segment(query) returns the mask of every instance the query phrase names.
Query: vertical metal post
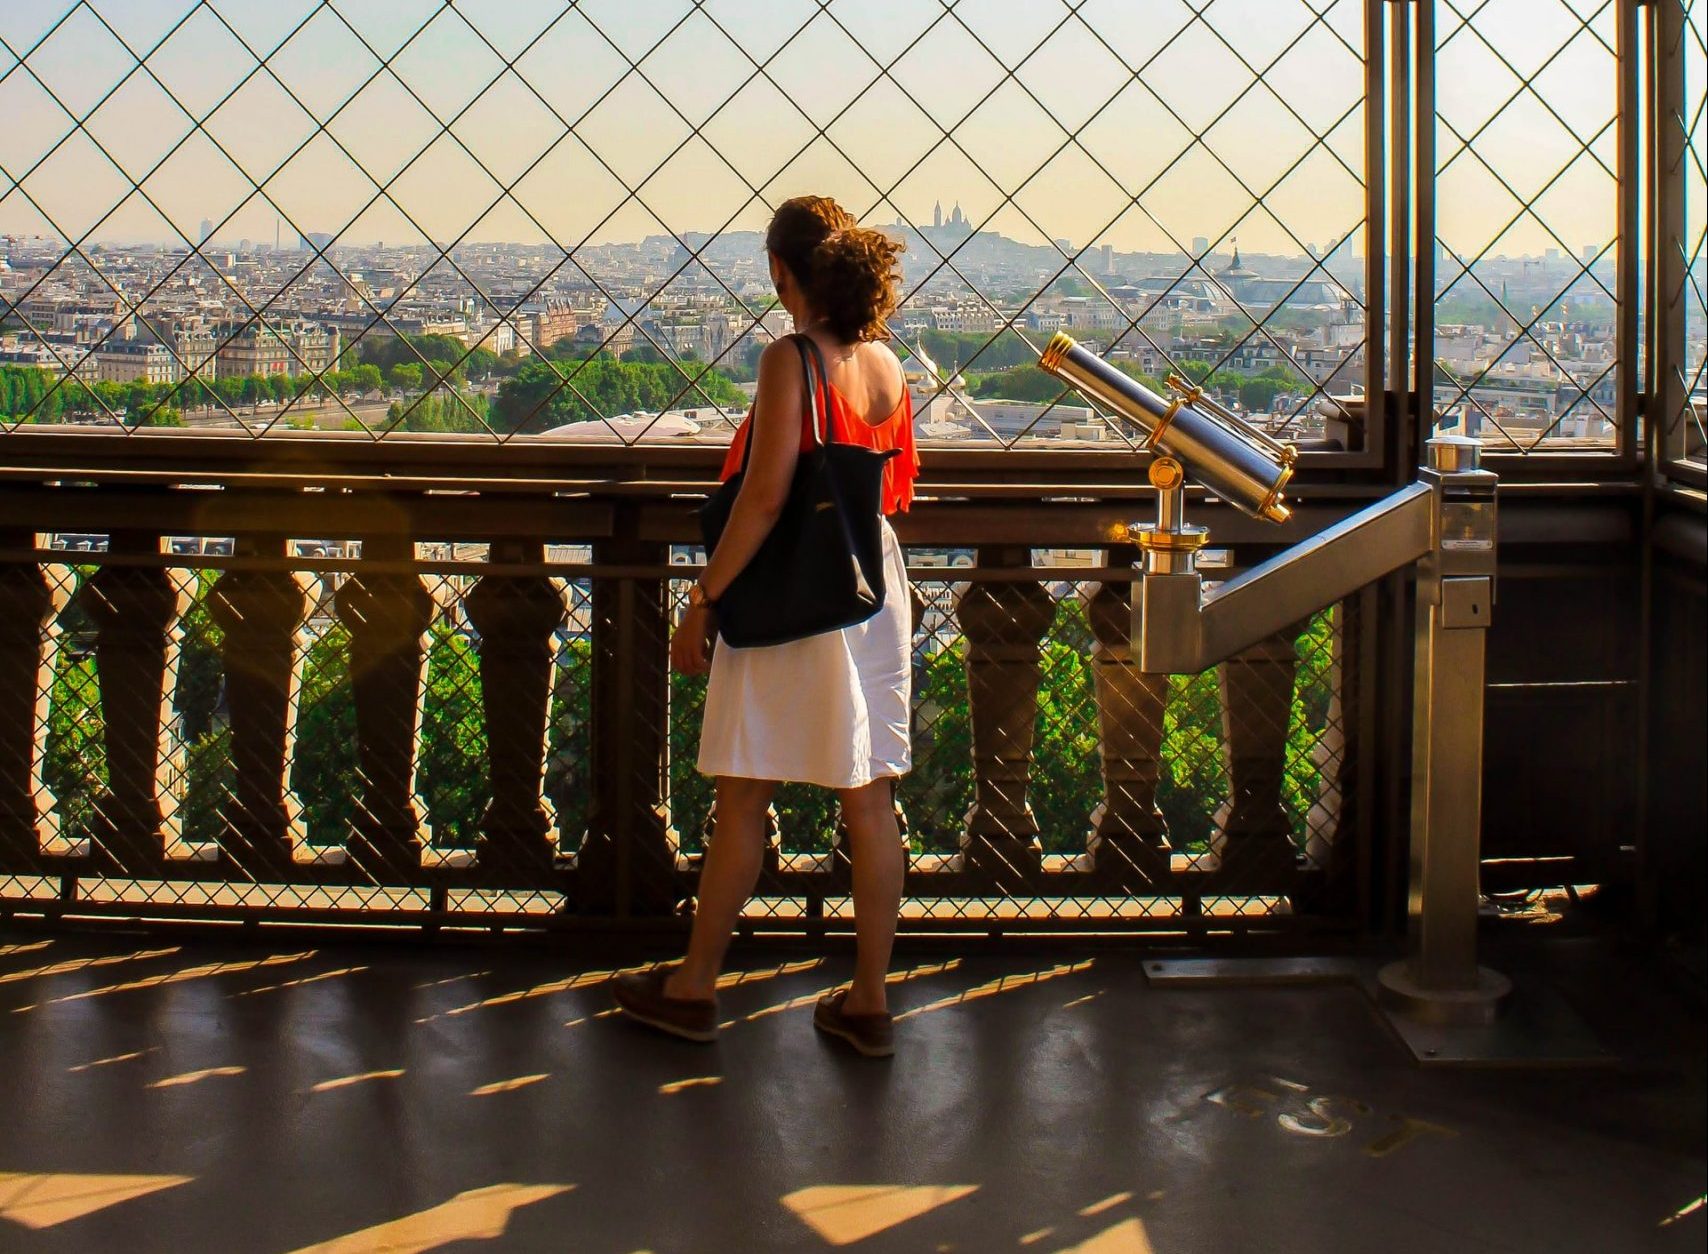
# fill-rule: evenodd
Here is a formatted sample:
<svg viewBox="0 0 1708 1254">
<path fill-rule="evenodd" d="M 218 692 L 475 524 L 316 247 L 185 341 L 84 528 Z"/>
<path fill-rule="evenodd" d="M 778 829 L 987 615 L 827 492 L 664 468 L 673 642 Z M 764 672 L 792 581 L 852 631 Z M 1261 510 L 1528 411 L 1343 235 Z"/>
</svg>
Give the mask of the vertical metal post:
<svg viewBox="0 0 1708 1254">
<path fill-rule="evenodd" d="M 1650 476 L 1663 474 L 1669 461 L 1683 453 L 1681 417 L 1689 403 L 1685 333 L 1689 284 L 1685 187 L 1689 165 L 1684 50 L 1687 36 L 1684 13 L 1676 2 L 1652 8 L 1652 91 L 1650 115 L 1653 136 L 1652 265 L 1649 364 L 1652 387 L 1647 399 L 1647 422 L 1654 434 L 1648 445 Z"/>
<path fill-rule="evenodd" d="M 1365 34 L 1365 216 L 1364 239 L 1365 265 L 1365 425 L 1363 451 L 1382 459 L 1392 444 L 1387 438 L 1388 408 L 1385 392 L 1389 377 L 1383 349 L 1383 327 L 1387 298 L 1383 236 L 1387 203 L 1386 150 L 1387 99 L 1384 63 L 1386 0 L 1365 0 L 1364 24 Z"/>
<path fill-rule="evenodd" d="M 1411 368 L 1410 325 L 1412 198 L 1416 186 L 1411 147 L 1412 100 L 1411 19 L 1409 12 L 1401 8 L 1392 13 L 1388 46 L 1392 87 L 1388 120 L 1390 140 L 1387 255 L 1389 264 L 1388 373 L 1395 400 L 1387 434 L 1394 459 L 1388 463 L 1390 481 L 1396 484 L 1410 481 L 1415 460 L 1412 455 L 1411 433 L 1415 428 L 1414 402 L 1416 394 Z"/>
<path fill-rule="evenodd" d="M 1431 553 L 1419 564 L 1416 625 L 1408 957 L 1380 972 L 1383 1001 L 1415 1018 L 1446 1023 L 1489 1022 L 1512 987 L 1508 979 L 1477 965 L 1476 935 L 1479 900 L 1485 646 L 1494 595 L 1495 555 L 1495 475 L 1480 469 L 1478 442 L 1461 436 L 1431 438 L 1422 478 L 1435 488 Z"/>
<path fill-rule="evenodd" d="M 1641 143 L 1638 92 L 1641 64 L 1638 35 L 1637 0 L 1619 0 L 1616 8 L 1617 76 L 1616 169 L 1618 175 L 1617 212 L 1615 357 L 1616 362 L 1615 420 L 1619 426 L 1618 447 L 1621 462 L 1634 466 L 1638 459 L 1638 398 L 1641 382 L 1637 365 L 1639 336 L 1638 277 L 1640 264 L 1638 208 L 1640 203 L 1639 158 Z"/>
<path fill-rule="evenodd" d="M 1414 163 L 1416 220 L 1412 293 L 1414 304 L 1412 385 L 1416 388 L 1411 439 L 1415 442 L 1407 446 L 1408 466 L 1422 463 L 1424 447 L 1434 432 L 1434 348 L 1437 236 L 1436 213 L 1436 180 L 1435 1 L 1427 0 L 1417 5 Z"/>
</svg>

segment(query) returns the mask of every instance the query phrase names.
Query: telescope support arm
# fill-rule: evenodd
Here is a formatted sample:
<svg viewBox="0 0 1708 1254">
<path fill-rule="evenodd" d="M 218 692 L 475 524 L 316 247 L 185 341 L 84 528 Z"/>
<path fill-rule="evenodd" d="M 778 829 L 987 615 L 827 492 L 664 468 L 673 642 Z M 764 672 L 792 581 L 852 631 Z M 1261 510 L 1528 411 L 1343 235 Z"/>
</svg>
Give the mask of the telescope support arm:
<svg viewBox="0 0 1708 1254">
<path fill-rule="evenodd" d="M 1134 600 L 1133 638 L 1139 642 L 1141 670 L 1151 673 L 1192 674 L 1216 664 L 1393 571 L 1412 564 L 1431 551 L 1435 489 L 1425 481 L 1409 485 L 1203 595 L 1197 571 L 1172 574 L 1147 573 Z"/>
</svg>

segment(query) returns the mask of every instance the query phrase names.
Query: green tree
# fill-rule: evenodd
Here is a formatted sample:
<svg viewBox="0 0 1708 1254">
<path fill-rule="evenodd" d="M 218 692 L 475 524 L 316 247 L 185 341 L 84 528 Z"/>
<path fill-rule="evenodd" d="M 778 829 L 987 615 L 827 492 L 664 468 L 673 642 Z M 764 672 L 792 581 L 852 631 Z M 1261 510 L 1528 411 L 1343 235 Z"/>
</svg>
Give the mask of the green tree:
<svg viewBox="0 0 1708 1254">
<path fill-rule="evenodd" d="M 436 847 L 470 847 L 474 845 L 480 820 L 491 794 L 487 767 L 487 740 L 477 650 L 470 638 L 442 618 L 430 628 L 426 688 L 424 695 L 418 785 Z"/>
<path fill-rule="evenodd" d="M 422 385 L 423 369 L 419 363 L 404 363 L 391 366 L 387 373 L 388 380 L 391 386 L 410 392 L 419 391 Z"/>
<path fill-rule="evenodd" d="M 655 412 L 668 406 L 742 405 L 746 396 L 718 371 L 710 371 L 690 388 L 694 376 L 675 364 L 620 362 L 600 358 L 589 361 L 568 361 L 552 364 L 537 360 L 524 364 L 514 377 L 501 384 L 492 413 L 493 427 L 502 432 L 535 432 L 570 423 L 627 413 Z"/>
</svg>

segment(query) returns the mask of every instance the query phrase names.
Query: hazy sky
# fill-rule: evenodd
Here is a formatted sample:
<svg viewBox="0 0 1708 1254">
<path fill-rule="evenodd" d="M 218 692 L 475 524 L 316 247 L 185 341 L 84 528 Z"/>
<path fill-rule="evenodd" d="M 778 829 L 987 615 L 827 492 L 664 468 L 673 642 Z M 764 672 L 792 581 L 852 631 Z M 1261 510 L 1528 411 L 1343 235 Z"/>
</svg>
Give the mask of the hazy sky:
<svg viewBox="0 0 1708 1254">
<path fill-rule="evenodd" d="M 12 183 L 17 178 L 66 234 L 108 241 L 175 238 L 163 215 L 193 239 L 210 219 L 218 241 L 271 241 L 282 210 L 284 233 L 343 230 L 346 242 L 509 241 L 611 242 L 671 231 L 763 226 L 768 204 L 807 190 L 831 194 L 872 222 L 929 221 L 936 200 L 1016 239 L 1163 250 L 1232 231 L 1247 250 L 1292 253 L 1354 233 L 1353 249 L 1363 251 L 1363 3 L 1352 0 L 836 0 L 634 0 L 336 0 L 218 0 L 236 35 L 204 8 L 147 58 L 150 79 L 119 40 L 144 55 L 194 6 L 187 0 L 95 0 L 112 34 L 85 7 L 19 65 L 17 61 L 72 7 L 63 0 L 0 0 L 0 232 L 50 233 L 42 214 Z M 1559 239 L 1525 217 L 1489 252 L 1518 254 L 1605 244 L 1613 231 L 1614 163 L 1614 5 L 1598 0 L 1442 0 L 1438 7 L 1442 235 L 1455 250 L 1481 250 L 1520 205 L 1453 135 L 1481 131 L 1475 150 L 1527 199 L 1573 162 L 1536 205 Z M 382 199 L 351 158 L 384 183 L 495 76 L 505 57 L 540 95 L 507 73 L 390 188 L 415 225 Z M 71 123 L 52 95 L 80 118 L 111 93 L 85 124 L 123 172 L 81 135 L 47 155 Z M 1537 80 L 1548 107 L 1527 93 L 1488 121 L 1520 84 L 1494 52 Z M 199 134 L 172 152 L 192 124 L 165 89 L 200 118 L 236 88 Z M 265 186 L 278 208 L 260 199 L 218 146 Z M 496 175 L 534 215 L 507 203 L 483 213 L 501 191 Z M 893 74 L 848 107 L 879 72 L 874 57 Z M 1596 142 L 1583 155 L 1561 122 Z M 1268 73 L 1255 89 L 1239 57 Z M 269 61 L 260 73 L 239 38 Z M 142 180 L 158 211 L 129 188 Z M 1466 29 L 1453 6 L 1478 15 Z"/>
</svg>

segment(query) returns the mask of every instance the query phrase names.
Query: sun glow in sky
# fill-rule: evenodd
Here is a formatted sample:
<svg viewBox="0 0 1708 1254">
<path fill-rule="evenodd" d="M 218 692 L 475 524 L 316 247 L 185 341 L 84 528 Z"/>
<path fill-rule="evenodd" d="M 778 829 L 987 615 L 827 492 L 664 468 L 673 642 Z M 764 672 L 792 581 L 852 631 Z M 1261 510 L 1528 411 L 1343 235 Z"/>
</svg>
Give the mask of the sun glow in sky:
<svg viewBox="0 0 1708 1254">
<path fill-rule="evenodd" d="M 338 232 L 344 243 L 607 243 L 663 234 L 762 227 L 772 204 L 806 190 L 832 194 L 871 223 L 930 222 L 937 202 L 1015 240 L 1163 251 L 1236 237 L 1247 251 L 1295 254 L 1342 241 L 1363 252 L 1365 11 L 1359 0 L 896 0 L 344 0 L 97 0 L 87 5 L 0 0 L 0 231 L 112 242 L 198 240 L 205 220 L 216 242 L 294 242 L 298 231 Z M 1440 230 L 1450 248 L 1516 255 L 1606 245 L 1614 230 L 1615 6 L 1592 0 L 1438 0 Z"/>
</svg>

